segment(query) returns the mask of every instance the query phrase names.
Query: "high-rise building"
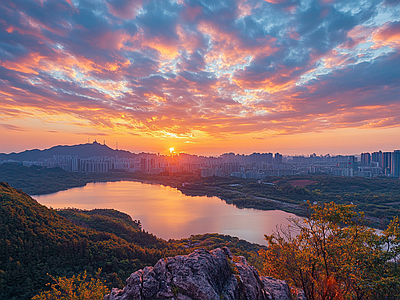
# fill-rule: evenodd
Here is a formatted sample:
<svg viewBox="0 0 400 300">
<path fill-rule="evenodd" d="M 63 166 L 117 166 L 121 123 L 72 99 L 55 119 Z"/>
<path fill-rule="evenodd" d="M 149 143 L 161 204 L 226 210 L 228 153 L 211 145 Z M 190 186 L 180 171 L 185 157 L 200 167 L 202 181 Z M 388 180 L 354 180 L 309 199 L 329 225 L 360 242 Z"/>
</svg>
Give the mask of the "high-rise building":
<svg viewBox="0 0 400 300">
<path fill-rule="evenodd" d="M 361 153 L 361 166 L 369 166 L 371 163 L 371 157 L 370 153 Z"/>
<path fill-rule="evenodd" d="M 147 158 L 141 158 L 140 161 L 141 169 L 140 169 L 142 173 L 147 173 L 148 171 L 148 163 Z"/>
<path fill-rule="evenodd" d="M 232 152 L 230 153 L 225 153 L 220 156 L 225 162 L 231 162 L 235 161 L 236 156 L 234 152 L 233 154 Z"/>
<path fill-rule="evenodd" d="M 392 152 L 383 152 L 382 155 L 382 170 L 385 175 L 390 175 L 391 173 L 391 168 Z"/>
<path fill-rule="evenodd" d="M 249 154 L 248 160 L 249 158 L 249 162 L 254 162 L 259 163 L 263 162 L 264 157 L 263 156 L 262 154 L 258 153 L 254 153 L 250 155 Z"/>
<path fill-rule="evenodd" d="M 276 153 L 274 159 L 274 163 L 277 164 L 282 164 L 283 157 L 280 153 Z"/>
<path fill-rule="evenodd" d="M 378 151 L 380 152 L 373 152 L 372 155 L 372 162 L 374 162 L 378 163 L 379 167 L 383 168 L 382 159 L 382 151 Z"/>
<path fill-rule="evenodd" d="M 266 160 L 267 164 L 273 164 L 273 154 L 271 153 L 263 153 L 265 154 L 262 154 L 266 156 Z"/>
<path fill-rule="evenodd" d="M 400 176 L 400 150 L 394 150 L 393 154 L 392 152 L 391 165 L 391 173 L 393 177 L 399 178 Z"/>
<path fill-rule="evenodd" d="M 348 167 L 350 167 L 355 171 L 359 170 L 358 169 L 358 162 L 356 157 L 352 155 L 350 156 L 349 157 L 349 162 L 350 166 Z"/>
</svg>

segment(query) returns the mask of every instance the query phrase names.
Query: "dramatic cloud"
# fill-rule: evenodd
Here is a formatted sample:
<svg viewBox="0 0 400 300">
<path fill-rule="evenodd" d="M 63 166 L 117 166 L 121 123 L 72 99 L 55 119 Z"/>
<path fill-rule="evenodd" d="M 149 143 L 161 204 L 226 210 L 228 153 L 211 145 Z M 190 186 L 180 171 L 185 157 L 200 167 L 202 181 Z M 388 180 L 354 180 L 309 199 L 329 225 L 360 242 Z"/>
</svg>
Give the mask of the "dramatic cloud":
<svg viewBox="0 0 400 300">
<path fill-rule="evenodd" d="M 36 117 L 46 120 L 47 116 L 71 116 L 71 123 L 108 135 L 109 130 L 150 137 L 172 137 L 189 139 L 203 135 L 222 138 L 235 134 L 266 133 L 270 135 L 291 134 L 353 127 L 360 128 L 400 126 L 400 1 L 376 0 L 357 1 L 353 0 L 224 0 L 147 0 L 139 1 L 117 0 L 98 1 L 84 0 L 3 0 L 0 4 L 0 117 L 8 122 L 1 125 L 3 129 L 17 131 L 28 130 L 11 124 L 13 120 Z"/>
<path fill-rule="evenodd" d="M 0 126 L 1 126 L 7 130 L 16 131 L 25 131 L 25 129 L 21 128 L 21 127 L 9 124 L 0 124 Z"/>
</svg>

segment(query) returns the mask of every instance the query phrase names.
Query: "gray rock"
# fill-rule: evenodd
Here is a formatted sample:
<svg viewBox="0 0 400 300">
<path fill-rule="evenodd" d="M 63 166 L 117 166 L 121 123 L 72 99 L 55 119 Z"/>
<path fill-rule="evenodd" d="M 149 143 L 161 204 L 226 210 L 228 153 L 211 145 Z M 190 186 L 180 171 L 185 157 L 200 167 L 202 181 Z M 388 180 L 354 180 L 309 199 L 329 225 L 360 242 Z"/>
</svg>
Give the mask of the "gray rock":
<svg viewBox="0 0 400 300">
<path fill-rule="evenodd" d="M 273 277 L 262 277 L 261 280 L 265 289 L 271 294 L 273 300 L 274 299 L 284 299 L 285 296 L 289 294 L 289 288 L 285 281 L 280 280 L 272 278 Z"/>
<path fill-rule="evenodd" d="M 148 267 L 131 274 L 124 289 L 112 289 L 110 294 L 105 296 L 104 300 L 189 300 L 237 300 L 241 299 L 252 300 L 292 300 L 287 282 L 267 277 L 260 277 L 256 269 L 248 264 L 244 257 L 233 257 L 228 248 L 211 250 L 199 249 L 188 255 L 169 258 L 159 260 L 154 267 Z"/>
</svg>

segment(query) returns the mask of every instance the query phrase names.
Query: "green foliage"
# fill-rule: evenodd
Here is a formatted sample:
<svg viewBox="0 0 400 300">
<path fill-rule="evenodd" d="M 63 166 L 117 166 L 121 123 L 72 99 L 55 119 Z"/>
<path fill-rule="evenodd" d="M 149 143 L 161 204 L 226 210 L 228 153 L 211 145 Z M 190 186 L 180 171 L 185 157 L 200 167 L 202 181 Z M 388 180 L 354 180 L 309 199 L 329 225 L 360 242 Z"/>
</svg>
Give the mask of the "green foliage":
<svg viewBox="0 0 400 300">
<path fill-rule="evenodd" d="M 102 269 L 101 280 L 106 282 L 108 288 L 115 287 L 122 288 L 126 279 L 131 273 L 148 265 L 153 265 L 161 258 L 178 255 L 187 254 L 200 247 L 211 249 L 218 247 L 229 246 L 233 254 L 256 259 L 258 250 L 262 247 L 233 237 L 215 234 L 193 236 L 188 239 L 166 241 L 144 232 L 140 228 L 139 223 L 134 221 L 127 215 L 114 210 L 100 210 L 86 211 L 70 209 L 66 210 L 51 210 L 40 204 L 23 192 L 14 189 L 5 183 L 0 183 L 0 299 L 12 300 L 17 299 L 29 299 L 40 290 L 45 291 L 49 273 L 56 278 L 73 278 L 73 275 L 86 272 L 88 277 L 96 277 L 96 270 Z"/>
<path fill-rule="evenodd" d="M 0 164 L 0 181 L 8 182 L 13 187 L 20 189 L 29 194 L 34 195 L 51 193 L 67 189 L 73 187 L 84 186 L 88 181 L 85 175 L 81 174 L 67 172 L 60 168 L 45 168 L 36 166 L 26 167 L 16 163 L 7 163 L 5 164 Z"/>
<path fill-rule="evenodd" d="M 364 214 L 355 212 L 354 205 L 338 205 L 332 202 L 321 206 L 315 205 L 311 207 L 313 212 L 310 217 L 299 220 L 293 220 L 291 226 L 287 228 L 278 228 L 276 232 L 269 236 L 264 236 L 268 242 L 268 249 L 259 251 L 264 260 L 263 274 L 286 280 L 293 286 L 303 289 L 307 298 L 315 300 L 340 299 L 400 299 L 400 275 L 399 271 L 400 239 L 400 232 L 399 221 L 396 217 L 383 232 L 379 233 L 364 224 Z"/>
<path fill-rule="evenodd" d="M 47 273 L 60 277 L 70 276 L 87 271 L 88 276 L 93 276 L 98 268 L 103 268 L 102 279 L 106 281 L 108 287 L 122 287 L 125 280 L 132 272 L 147 265 L 152 265 L 160 258 L 188 253 L 199 247 L 211 248 L 228 246 L 233 254 L 245 256 L 249 262 L 258 268 L 262 268 L 262 258 L 255 253 L 261 247 L 232 237 L 217 234 L 193 236 L 187 239 L 165 241 L 140 230 L 140 224 L 131 220 L 129 216 L 113 210 L 95 210 L 91 211 L 69 210 L 54 211 L 40 205 L 25 194 L 2 183 L 0 192 L 0 299 L 28 299 L 39 290 L 44 288 L 47 281 Z M 233 178 L 199 178 L 192 175 L 178 176 L 152 176 L 123 173 L 97 174 L 84 174 L 68 173 L 59 168 L 47 169 L 36 167 L 26 167 L 16 164 L 2 164 L 0 168 L 0 180 L 9 180 L 15 186 L 31 194 L 49 193 L 95 181 L 132 180 L 142 179 L 180 187 L 182 182 L 189 182 L 181 192 L 190 195 L 208 195 L 217 196 L 239 207 L 249 207 L 259 209 L 282 209 L 300 214 L 304 213 L 306 206 L 303 200 L 316 201 L 320 204 L 333 201 L 338 204 L 356 203 L 358 211 L 365 211 L 366 220 L 373 221 L 374 226 L 388 226 L 392 231 L 385 239 L 395 239 L 397 227 L 388 221 L 391 217 L 398 217 L 400 210 L 400 180 L 386 178 L 351 178 L 317 175 L 277 177 L 270 177 L 269 181 L 275 185 L 257 183 L 253 180 Z M 356 278 L 359 284 L 375 290 L 380 289 L 388 295 L 398 286 L 398 280 L 393 269 L 397 262 L 388 260 L 389 253 L 369 259 L 358 258 L 359 265 L 363 267 L 364 275 Z M 379 240 L 369 239 L 369 248 L 383 247 L 383 234 Z M 333 286 L 338 284 L 330 276 L 324 281 L 326 285 Z M 305 186 L 296 186 L 296 180 L 309 181 Z M 358 236 L 366 237 L 375 235 L 358 231 Z M 369 278 L 370 274 L 377 274 L 375 279 Z M 267 198 L 283 201 L 280 204 Z M 291 208 L 284 203 L 295 204 Z M 345 247 L 339 247 L 337 251 L 339 252 Z M 358 270 L 362 267 L 353 267 Z"/>
<path fill-rule="evenodd" d="M 295 213 L 299 215 L 304 215 L 307 208 L 304 201 L 324 203 L 334 202 L 338 204 L 355 204 L 358 211 L 364 211 L 372 226 L 383 228 L 389 224 L 391 218 L 400 216 L 400 180 L 392 178 L 379 178 L 343 177 L 324 175 L 298 175 L 294 176 L 267 177 L 269 184 L 258 183 L 253 180 L 224 177 L 217 177 L 196 179 L 194 183 L 181 190 L 187 194 L 210 195 L 218 196 L 226 201 L 239 207 L 253 208 L 262 210 L 279 209 Z M 282 202 L 278 203 L 267 199 L 274 199 Z M 295 208 L 286 203 L 295 204 Z"/>
<path fill-rule="evenodd" d="M 105 285 L 103 281 L 98 278 L 101 272 L 100 268 L 96 274 L 96 278 L 90 277 L 88 276 L 86 271 L 82 274 L 78 274 L 77 276 L 73 275 L 72 278 L 62 277 L 58 277 L 57 279 L 52 276 L 50 276 L 55 283 L 49 284 L 51 288 L 50 290 L 42 292 L 31 299 L 34 300 L 102 300 L 107 293 L 109 293 L 109 289 Z"/>
<path fill-rule="evenodd" d="M 391 218 L 400 215 L 400 180 L 392 178 L 379 178 L 343 177 L 324 175 L 304 175 L 268 177 L 269 184 L 258 183 L 253 180 L 228 177 L 212 177 L 202 178 L 193 174 L 166 174 L 154 175 L 119 172 L 99 173 L 75 173 L 67 172 L 59 168 L 48 169 L 34 166 L 27 167 L 14 163 L 0 164 L 0 181 L 9 182 L 11 186 L 20 189 L 29 194 L 34 195 L 49 193 L 84 185 L 89 182 L 127 180 L 140 180 L 156 182 L 175 187 L 188 195 L 198 195 L 217 196 L 229 203 L 241 208 L 252 208 L 264 210 L 280 209 L 303 216 L 306 208 L 305 200 L 329 203 L 333 201 L 338 204 L 347 204 L 354 203 L 359 211 L 364 211 L 367 217 L 374 227 L 382 228 L 388 225 Z M 183 182 L 191 183 L 182 187 Z M 279 203 L 267 199 L 283 201 Z M 303 184 L 297 185 L 298 181 L 303 181 Z"/>
<path fill-rule="evenodd" d="M 157 249 L 152 249 L 141 247 L 109 233 L 90 229 L 75 225 L 51 210 L 41 205 L 24 193 L 15 190 L 6 184 L 0 182 L 0 258 L 2 274 L 0 284 L 0 299 L 26 299 L 31 297 L 33 292 L 43 288 L 47 280 L 47 273 L 57 276 L 70 276 L 87 271 L 92 277 L 98 268 L 103 268 L 102 278 L 107 280 L 110 275 L 113 282 L 121 282 L 133 272 L 147 265 L 152 265 L 165 255 L 164 251 Z M 118 274 L 116 279 L 112 274 Z"/>
<path fill-rule="evenodd" d="M 129 215 L 112 209 L 95 209 L 90 211 L 77 209 L 59 209 L 56 213 L 64 217 L 73 223 L 80 226 L 117 235 L 119 237 L 131 243 L 149 248 L 164 248 L 168 247 L 167 242 L 151 234 L 142 231 L 140 221 L 133 221 Z"/>
</svg>

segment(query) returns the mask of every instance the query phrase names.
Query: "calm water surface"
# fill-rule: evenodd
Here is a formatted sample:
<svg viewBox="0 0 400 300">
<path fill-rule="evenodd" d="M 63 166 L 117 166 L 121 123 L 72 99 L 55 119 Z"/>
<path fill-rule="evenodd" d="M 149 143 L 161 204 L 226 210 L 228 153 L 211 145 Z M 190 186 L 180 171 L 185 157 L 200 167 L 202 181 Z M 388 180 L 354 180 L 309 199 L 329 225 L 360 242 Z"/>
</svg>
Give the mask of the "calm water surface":
<svg viewBox="0 0 400 300">
<path fill-rule="evenodd" d="M 71 207 L 90 210 L 96 208 L 112 208 L 128 214 L 135 220 L 140 220 L 145 230 L 167 240 L 171 238 L 175 239 L 186 238 L 193 234 L 216 233 L 232 235 L 251 242 L 265 244 L 264 234 L 270 234 L 278 224 L 288 225 L 287 218 L 296 216 L 279 210 L 270 211 L 262 211 L 251 209 L 240 209 L 223 201 L 217 197 L 195 196 L 186 196 L 177 189 L 160 185 L 126 181 L 120 182 L 90 183 L 84 187 L 76 188 L 47 195 L 33 196 L 38 202 L 49 207 L 58 208 Z"/>
</svg>

